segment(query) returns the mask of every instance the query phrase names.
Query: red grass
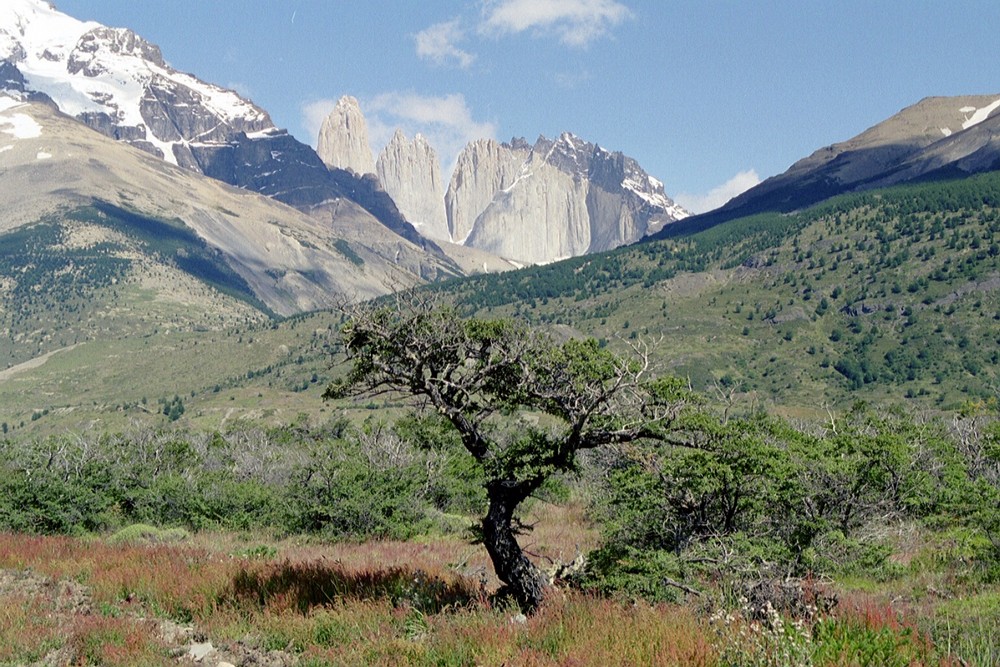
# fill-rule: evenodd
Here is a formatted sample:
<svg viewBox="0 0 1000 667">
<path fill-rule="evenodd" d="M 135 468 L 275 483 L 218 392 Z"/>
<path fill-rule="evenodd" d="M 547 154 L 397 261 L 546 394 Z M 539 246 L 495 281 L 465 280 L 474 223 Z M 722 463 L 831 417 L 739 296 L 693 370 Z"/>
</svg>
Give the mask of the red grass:
<svg viewBox="0 0 1000 667">
<path fill-rule="evenodd" d="M 150 621 L 142 621 L 132 618 L 112 618 L 89 615 L 75 617 L 70 630 L 70 637 L 67 643 L 72 652 L 71 663 L 77 665 L 95 664 L 112 666 L 119 665 L 123 666 L 161 664 L 170 664 L 165 647 L 155 637 L 155 624 Z"/>
</svg>

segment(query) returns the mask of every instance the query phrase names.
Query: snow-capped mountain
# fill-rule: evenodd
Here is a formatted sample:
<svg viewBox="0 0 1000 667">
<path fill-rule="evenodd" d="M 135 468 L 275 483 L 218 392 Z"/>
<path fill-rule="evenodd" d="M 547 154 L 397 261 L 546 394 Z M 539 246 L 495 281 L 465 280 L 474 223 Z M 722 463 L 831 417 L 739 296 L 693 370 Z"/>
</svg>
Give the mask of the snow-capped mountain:
<svg viewBox="0 0 1000 667">
<path fill-rule="evenodd" d="M 46 94 L 65 113 L 74 116 L 101 132 L 153 153 L 173 164 L 204 171 L 198 155 L 206 147 L 225 145 L 238 133 L 257 134 L 278 133 L 267 113 L 236 93 L 198 80 L 193 76 L 174 70 L 164 60 L 158 48 L 127 29 L 107 27 L 95 22 L 81 21 L 60 12 L 41 0 L 5 0 L 0 9 L 0 59 L 7 63 L 4 87 L 26 93 L 34 92 Z"/>
<path fill-rule="evenodd" d="M 23 99 L 46 100 L 99 132 L 158 156 L 170 163 L 272 197 L 336 226 L 342 199 L 358 204 L 382 224 L 431 255 L 429 264 L 439 264 L 444 273 L 453 274 L 458 268 L 443 255 L 439 247 L 420 236 L 371 178 L 325 166 L 313 149 L 275 126 L 266 111 L 232 92 L 171 68 L 156 47 L 129 30 L 78 20 L 60 12 L 43 0 L 4 0 L 0 6 L 0 89 Z M 436 275 L 422 260 L 410 268 L 426 275 Z M 390 258 L 398 254 L 394 248 L 387 248 Z"/>
<path fill-rule="evenodd" d="M 382 188 L 392 196 L 401 210 L 425 237 L 478 249 L 521 263 L 545 263 L 573 256 L 607 250 L 636 241 L 690 214 L 666 196 L 662 183 L 647 174 L 635 160 L 564 132 L 554 141 L 541 136 L 533 146 L 521 138 L 503 144 L 487 138 L 469 143 L 460 155 L 442 202 L 438 162 L 432 147 L 419 135 L 410 143 L 399 130 L 379 156 L 376 168 Z M 318 138 L 318 150 L 328 165 L 359 172 L 372 168 L 365 120 L 356 98 L 343 97 L 324 122 Z"/>
</svg>

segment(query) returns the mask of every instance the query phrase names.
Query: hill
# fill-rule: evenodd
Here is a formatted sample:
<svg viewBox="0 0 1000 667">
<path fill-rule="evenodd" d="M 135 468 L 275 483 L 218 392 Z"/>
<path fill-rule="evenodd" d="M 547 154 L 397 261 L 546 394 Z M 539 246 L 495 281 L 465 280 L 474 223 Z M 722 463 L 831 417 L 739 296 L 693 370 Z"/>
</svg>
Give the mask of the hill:
<svg viewBox="0 0 1000 667">
<path fill-rule="evenodd" d="M 766 403 L 794 407 L 840 405 L 861 397 L 893 402 L 916 399 L 921 405 L 952 406 L 966 399 L 994 394 L 999 362 L 995 351 L 1000 279 L 1000 173 L 990 173 L 959 180 L 919 184 L 844 196 L 794 214 L 767 213 L 734 220 L 693 235 L 498 276 L 478 277 L 444 287 L 469 311 L 516 315 L 621 345 L 635 339 L 661 339 L 657 353 L 668 370 L 689 377 L 697 388 L 739 388 Z"/>
<path fill-rule="evenodd" d="M 840 194 L 875 189 L 905 183 L 959 178 L 996 169 L 1000 164 L 1000 144 L 997 140 L 997 129 L 1000 125 L 1000 95 L 967 95 L 955 97 L 928 97 L 908 107 L 850 139 L 821 148 L 795 163 L 783 173 L 773 176 L 731 200 L 720 208 L 667 227 L 656 236 L 663 238 L 681 236 L 731 220 L 767 211 L 786 212 L 800 210 Z"/>
<path fill-rule="evenodd" d="M 520 317 L 563 336 L 585 334 L 620 349 L 640 341 L 653 341 L 660 370 L 688 377 L 695 388 L 728 399 L 750 401 L 788 414 L 817 417 L 860 400 L 946 410 L 995 394 L 998 377 L 997 325 L 1000 315 L 1000 173 L 989 173 L 954 181 L 919 184 L 843 196 L 799 213 L 759 215 L 726 223 L 684 239 L 656 242 L 504 274 L 478 276 L 427 286 L 471 314 Z M 180 422 L 215 428 L 242 418 L 276 424 L 303 419 L 324 420 L 341 410 L 381 410 L 393 402 L 348 406 L 322 403 L 323 385 L 337 373 L 333 344 L 339 316 L 323 311 L 278 321 L 246 316 L 247 303 L 233 296 L 234 316 L 209 328 L 154 325 L 140 337 L 107 331 L 89 340 L 59 340 L 4 373 L 0 404 L 9 407 L 0 420 L 42 431 L 97 422 L 109 427 L 134 420 L 167 424 L 163 408 L 176 397 L 186 406 Z"/>
</svg>

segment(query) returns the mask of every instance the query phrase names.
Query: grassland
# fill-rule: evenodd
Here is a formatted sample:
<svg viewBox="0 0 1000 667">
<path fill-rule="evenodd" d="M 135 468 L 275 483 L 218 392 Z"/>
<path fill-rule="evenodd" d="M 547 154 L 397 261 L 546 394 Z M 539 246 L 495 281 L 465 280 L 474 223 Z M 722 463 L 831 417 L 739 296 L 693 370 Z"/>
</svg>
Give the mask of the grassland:
<svg viewBox="0 0 1000 667">
<path fill-rule="evenodd" d="M 887 581 L 861 577 L 845 584 L 809 583 L 815 600 L 838 600 L 830 611 L 771 612 L 763 618 L 748 613 L 747 601 L 731 600 L 718 588 L 681 604 L 656 604 L 595 597 L 564 588 L 536 616 L 526 619 L 489 601 L 493 582 L 477 575 L 483 564 L 467 543 L 450 538 L 340 545 L 269 539 L 265 536 L 205 533 L 178 542 L 124 541 L 113 536 L 82 538 L 0 535 L 0 664 L 42 664 L 169 665 L 197 651 L 210 651 L 202 664 L 346 665 L 992 665 L 1000 654 L 995 638 L 1000 625 L 996 588 L 965 589 L 959 562 L 948 552 L 961 547 L 946 540 L 896 554 L 909 560 L 904 574 Z M 574 510 L 548 508 L 539 518 L 535 546 L 555 555 L 594 537 Z M 913 535 L 902 529 L 899 537 L 912 548 Z"/>
<path fill-rule="evenodd" d="M 993 437 L 984 426 L 970 487 L 990 501 L 979 509 L 950 494 L 951 459 L 924 472 L 939 485 L 940 514 L 877 516 L 817 546 L 831 553 L 833 579 L 793 579 L 792 604 L 773 594 L 750 601 L 746 583 L 694 569 L 699 594 L 682 594 L 677 604 L 656 604 L 562 587 L 541 612 L 528 620 L 490 598 L 496 584 L 480 551 L 446 526 L 472 520 L 474 512 L 421 523 L 412 541 L 325 542 L 347 536 L 317 529 L 303 538 L 261 532 L 221 533 L 214 513 L 262 510 L 261 495 L 218 498 L 223 479 L 235 493 L 246 480 L 210 476 L 249 463 L 227 450 L 258 425 L 284 428 L 309 442 L 317 429 L 348 419 L 376 430 L 405 411 L 396 396 L 341 404 L 321 401 L 322 388 L 338 374 L 335 312 L 311 313 L 280 321 L 266 316 L 194 240 L 167 227 L 136 232 L 127 217 L 107 210 L 115 222 L 85 216 L 40 225 L 0 238 L 0 361 L 0 411 L 6 456 L 23 444 L 34 454 L 66 463 L 68 472 L 46 471 L 86 501 L 102 479 L 77 480 L 86 464 L 108 474 L 140 456 L 157 470 L 140 488 L 158 509 L 191 495 L 183 523 L 194 535 L 118 525 L 128 510 L 113 504 L 95 509 L 92 533 L 73 537 L 0 535 L 0 664 L 174 664 L 197 644 L 213 643 L 213 660 L 237 664 L 814 665 L 991 665 L 1000 662 L 1000 596 L 989 537 L 993 510 L 996 460 Z M 658 370 L 687 377 L 719 413 L 768 411 L 831 427 L 828 441 L 848 447 L 830 463 L 844 490 L 861 450 L 836 437 L 840 417 L 856 399 L 904 407 L 915 433 L 928 430 L 926 415 L 987 414 L 983 423 L 996 423 L 1000 302 L 1000 175 L 844 197 L 806 211 L 738 220 L 701 233 L 523 271 L 432 286 L 465 313 L 523 318 L 560 336 L 588 335 L 622 351 L 637 340 L 653 341 Z M 540 562 L 567 561 L 601 543 L 579 500 L 570 505 L 537 504 L 527 522 L 538 524 L 524 545 Z M 315 456 L 330 478 L 362 485 L 339 449 L 315 439 L 316 451 L 303 446 L 253 469 L 273 476 Z M 115 444 L 109 459 L 68 456 L 87 442 Z M 908 431 L 894 440 L 921 465 L 932 459 Z M 177 252 L 198 262 L 158 261 Z M 155 433 L 142 445 L 129 434 Z M 166 466 L 161 444 L 178 460 Z M 316 515 L 330 523 L 329 506 Z"/>
</svg>

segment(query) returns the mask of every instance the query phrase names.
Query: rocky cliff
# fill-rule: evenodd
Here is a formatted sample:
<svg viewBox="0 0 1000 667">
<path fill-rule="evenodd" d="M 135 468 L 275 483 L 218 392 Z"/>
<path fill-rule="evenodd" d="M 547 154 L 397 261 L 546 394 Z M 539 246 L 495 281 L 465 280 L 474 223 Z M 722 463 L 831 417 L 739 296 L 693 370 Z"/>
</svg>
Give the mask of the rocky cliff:
<svg viewBox="0 0 1000 667">
<path fill-rule="evenodd" d="M 333 111 L 324 119 L 318 137 L 317 152 L 324 163 L 330 167 L 348 170 L 360 175 L 376 173 L 375 165 L 370 146 L 366 122 L 357 100 L 349 95 L 340 98 Z"/>
<path fill-rule="evenodd" d="M 422 135 L 418 134 L 410 142 L 401 130 L 397 130 L 389 143 L 380 154 L 376 164 L 377 175 L 382 187 L 393 199 L 402 215 L 423 235 L 432 239 L 443 241 L 451 240 L 444 207 L 444 192 L 438 158 L 434 150 Z"/>
<path fill-rule="evenodd" d="M 511 186 L 521 173 L 523 164 L 530 154 L 530 146 L 519 144 L 503 144 L 491 139 L 482 139 L 469 143 L 460 154 L 445 197 L 445 207 L 449 232 L 456 243 L 465 243 L 478 217 L 501 191 Z"/>
<path fill-rule="evenodd" d="M 667 224 L 690 215 L 666 196 L 661 183 L 643 171 L 636 161 L 618 152 L 611 152 L 566 132 L 554 141 L 541 136 L 533 145 L 520 138 L 505 144 L 486 138 L 470 142 L 460 154 L 443 200 L 439 161 L 431 145 L 419 134 L 410 142 L 399 129 L 381 153 L 375 167 L 380 187 L 391 197 L 401 216 L 426 238 L 472 247 L 518 263 L 544 263 L 583 254 L 607 250 L 639 240 Z M 344 97 L 325 121 L 319 137 L 319 153 L 329 165 L 348 167 L 345 146 L 357 144 L 355 133 L 366 134 L 364 121 L 355 99 Z M 332 154 L 346 156 L 334 161 Z"/>
<path fill-rule="evenodd" d="M 451 234 L 466 244 L 522 263 L 543 263 L 574 256 L 607 250 L 639 240 L 670 222 L 684 218 L 689 214 L 667 197 L 660 182 L 646 174 L 633 159 L 565 133 L 554 141 L 541 136 L 533 146 L 521 139 L 502 144 L 490 141 L 473 142 L 461 154 L 445 200 Z"/>
</svg>

